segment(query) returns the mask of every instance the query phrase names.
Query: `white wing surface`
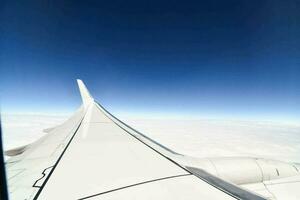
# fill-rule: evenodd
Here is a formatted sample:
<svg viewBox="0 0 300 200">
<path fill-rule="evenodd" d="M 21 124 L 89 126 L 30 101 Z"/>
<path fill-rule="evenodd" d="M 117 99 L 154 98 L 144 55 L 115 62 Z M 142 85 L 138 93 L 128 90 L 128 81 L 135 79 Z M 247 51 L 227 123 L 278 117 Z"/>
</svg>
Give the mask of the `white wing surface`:
<svg viewBox="0 0 300 200">
<path fill-rule="evenodd" d="M 16 155 L 7 161 L 9 191 L 11 199 L 40 199 L 44 200 L 63 199 L 120 199 L 124 200 L 139 199 L 170 199 L 174 200 L 181 199 L 265 199 L 260 196 L 249 192 L 237 186 L 220 179 L 200 170 L 196 170 L 182 166 L 171 159 L 169 150 L 133 129 L 116 118 L 108 112 L 92 98 L 82 81 L 78 80 L 79 86 L 84 105 L 65 123 L 50 130 L 48 134 L 34 143 L 28 145 L 15 153 Z"/>
</svg>

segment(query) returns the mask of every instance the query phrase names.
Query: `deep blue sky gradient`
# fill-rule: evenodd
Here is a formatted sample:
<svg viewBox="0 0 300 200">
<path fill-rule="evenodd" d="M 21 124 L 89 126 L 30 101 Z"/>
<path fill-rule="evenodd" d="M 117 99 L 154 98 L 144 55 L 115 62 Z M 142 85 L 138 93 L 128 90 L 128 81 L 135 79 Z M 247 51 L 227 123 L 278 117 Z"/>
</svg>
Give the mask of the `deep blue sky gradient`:
<svg viewBox="0 0 300 200">
<path fill-rule="evenodd" d="M 251 1 L 122 1 L 43 1 L 29 1 L 6 1 L 1 11 L 1 48 L 0 52 L 1 76 L 1 108 L 3 112 L 71 112 L 81 104 L 76 85 L 75 79 L 80 78 L 85 82 L 95 98 L 113 112 L 157 116 L 195 116 L 217 118 L 245 118 L 269 120 L 291 120 L 300 122 L 300 1 L 255 0 Z"/>
</svg>

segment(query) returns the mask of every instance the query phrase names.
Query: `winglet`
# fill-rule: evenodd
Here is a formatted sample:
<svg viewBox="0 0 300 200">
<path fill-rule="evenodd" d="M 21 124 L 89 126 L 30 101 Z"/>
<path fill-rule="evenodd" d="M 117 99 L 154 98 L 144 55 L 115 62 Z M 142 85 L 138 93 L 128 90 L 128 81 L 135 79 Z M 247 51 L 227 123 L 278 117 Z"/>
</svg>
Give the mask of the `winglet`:
<svg viewBox="0 0 300 200">
<path fill-rule="evenodd" d="M 81 81 L 83 80 L 77 79 L 78 86 L 80 91 L 81 96 L 84 108 L 86 109 L 89 105 L 90 103 L 94 102 L 94 100 L 92 96 L 90 94 L 84 83 Z"/>
</svg>

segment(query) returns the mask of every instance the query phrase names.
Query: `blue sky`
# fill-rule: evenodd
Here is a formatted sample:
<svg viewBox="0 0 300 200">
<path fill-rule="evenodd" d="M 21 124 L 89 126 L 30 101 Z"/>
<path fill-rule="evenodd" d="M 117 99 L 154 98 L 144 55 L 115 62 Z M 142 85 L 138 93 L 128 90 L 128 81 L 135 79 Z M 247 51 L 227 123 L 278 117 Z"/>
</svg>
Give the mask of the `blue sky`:
<svg viewBox="0 0 300 200">
<path fill-rule="evenodd" d="M 249 1 L 185 1 L 180 3 L 173 1 L 84 1 L 80 2 L 48 1 L 9 1 L 5 2 L 1 12 L 1 48 L 0 52 L 1 76 L 1 112 L 73 112 L 81 103 L 75 80 L 80 77 L 87 85 L 94 97 L 112 112 L 141 116 L 195 116 L 213 118 L 224 118 L 269 120 L 300 121 L 300 9 L 300 4 L 296 1 L 263 1 L 259 0 Z"/>
</svg>

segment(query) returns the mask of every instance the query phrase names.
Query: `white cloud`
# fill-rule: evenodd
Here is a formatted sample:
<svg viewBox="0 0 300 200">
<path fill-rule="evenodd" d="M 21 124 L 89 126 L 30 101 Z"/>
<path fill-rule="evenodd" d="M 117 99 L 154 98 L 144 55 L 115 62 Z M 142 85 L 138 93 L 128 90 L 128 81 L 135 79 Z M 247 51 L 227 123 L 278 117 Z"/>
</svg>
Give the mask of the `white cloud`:
<svg viewBox="0 0 300 200">
<path fill-rule="evenodd" d="M 262 122 L 248 121 L 216 120 L 136 120 L 128 119 L 126 122 L 145 134 L 179 153 L 185 154 L 197 157 L 232 156 L 249 156 L 269 158 L 278 160 L 300 162 L 300 126 L 283 123 Z"/>
<path fill-rule="evenodd" d="M 2 114 L 2 121 L 3 141 L 5 150 L 24 145 L 28 144 L 32 142 L 46 134 L 42 131 L 47 128 L 53 127 L 59 124 L 64 122 L 67 118 L 67 116 L 61 116 L 63 115 L 56 116 L 52 115 L 32 114 Z"/>
<path fill-rule="evenodd" d="M 243 121 L 217 120 L 169 120 L 149 119 L 140 120 L 126 119 L 126 123 L 166 146 L 180 153 L 198 157 L 231 156 L 252 156 L 269 158 L 288 161 L 300 162 L 300 125 L 296 125 L 265 122 Z M 40 115 L 29 114 L 31 115 L 20 114 L 16 115 L 2 115 L 4 148 L 7 149 L 27 144 L 35 140 L 44 135 L 43 129 L 55 126 L 66 120 L 67 116 Z"/>
</svg>

